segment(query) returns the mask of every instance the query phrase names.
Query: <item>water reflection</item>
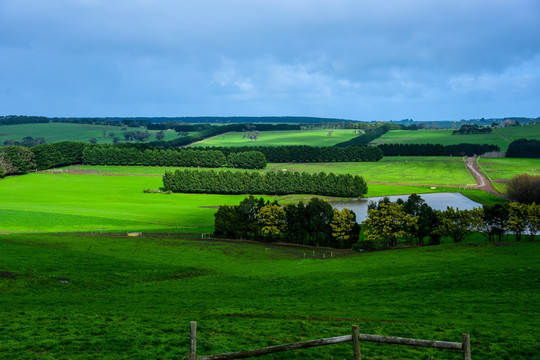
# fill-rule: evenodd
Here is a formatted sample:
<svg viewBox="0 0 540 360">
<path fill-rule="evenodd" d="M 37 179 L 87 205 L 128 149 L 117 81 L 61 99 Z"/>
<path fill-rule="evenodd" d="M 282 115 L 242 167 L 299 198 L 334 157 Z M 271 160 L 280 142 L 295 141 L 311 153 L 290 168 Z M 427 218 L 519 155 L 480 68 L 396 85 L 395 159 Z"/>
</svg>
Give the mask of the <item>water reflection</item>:
<svg viewBox="0 0 540 360">
<path fill-rule="evenodd" d="M 448 205 L 461 210 L 469 210 L 482 205 L 471 200 L 459 193 L 431 193 L 427 194 L 420 194 L 427 204 L 436 210 L 446 210 Z M 331 202 L 332 206 L 337 209 L 341 210 L 346 207 L 356 213 L 357 220 L 359 223 L 367 218 L 367 206 L 369 201 L 373 201 L 377 202 L 384 197 L 373 197 L 368 199 L 358 199 L 352 200 Z M 409 195 L 400 195 L 398 196 L 387 196 L 394 203 L 398 198 L 406 201 Z"/>
</svg>

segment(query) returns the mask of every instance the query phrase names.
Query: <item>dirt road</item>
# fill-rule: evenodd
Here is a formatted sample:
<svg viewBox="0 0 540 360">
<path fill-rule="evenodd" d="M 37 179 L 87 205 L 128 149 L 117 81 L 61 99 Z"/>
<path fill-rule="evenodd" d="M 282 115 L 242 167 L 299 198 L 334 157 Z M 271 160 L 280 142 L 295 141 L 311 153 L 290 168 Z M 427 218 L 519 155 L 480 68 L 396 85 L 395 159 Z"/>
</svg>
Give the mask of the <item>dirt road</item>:
<svg viewBox="0 0 540 360">
<path fill-rule="evenodd" d="M 466 160 L 466 166 L 469 171 L 475 179 L 476 183 L 476 188 L 487 192 L 507 200 L 510 200 L 506 196 L 496 191 L 492 186 L 491 182 L 484 175 L 481 171 L 475 157 L 468 157 Z"/>
</svg>

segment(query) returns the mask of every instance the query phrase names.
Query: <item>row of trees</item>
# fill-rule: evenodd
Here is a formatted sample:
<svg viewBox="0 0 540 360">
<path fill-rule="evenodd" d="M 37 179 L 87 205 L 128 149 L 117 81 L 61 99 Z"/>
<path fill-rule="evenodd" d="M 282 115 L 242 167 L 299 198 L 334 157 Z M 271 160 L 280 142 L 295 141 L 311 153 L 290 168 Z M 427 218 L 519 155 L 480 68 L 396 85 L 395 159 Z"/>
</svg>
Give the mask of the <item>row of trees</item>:
<svg viewBox="0 0 540 360">
<path fill-rule="evenodd" d="M 360 145 L 366 145 L 384 134 L 392 129 L 400 129 L 400 126 L 396 124 L 386 123 L 374 129 L 367 130 L 364 134 L 347 141 L 339 143 L 333 146 L 340 147 L 344 147 Z"/>
<path fill-rule="evenodd" d="M 469 156 L 480 155 L 494 151 L 500 151 L 500 149 L 497 145 L 483 144 L 473 144 L 463 143 L 455 145 L 448 145 L 444 146 L 440 144 L 400 144 L 392 143 L 390 144 L 381 144 L 376 146 L 382 150 L 384 156 Z"/>
<path fill-rule="evenodd" d="M 318 198 L 312 198 L 306 205 L 302 202 L 280 206 L 276 201 L 272 203 L 261 198 L 257 199 L 251 196 L 246 198 L 238 206 L 221 206 L 215 214 L 215 235 L 221 237 L 275 241 L 318 246 L 326 246 L 340 248 L 350 248 L 358 239 L 360 229 L 354 213 L 346 208 L 341 211 L 332 208 L 330 204 Z"/>
<path fill-rule="evenodd" d="M 212 170 L 204 171 L 185 169 L 172 172 L 166 171 L 163 177 L 164 189 L 174 192 L 196 193 L 233 194 L 266 194 L 270 195 L 293 194 L 311 194 L 344 197 L 358 197 L 367 193 L 367 185 L 362 177 L 357 175 L 353 176 L 349 174 L 341 175 L 321 172 L 317 174 L 312 174 L 286 171 L 262 173 L 254 172 L 246 172 L 216 171 Z"/>
<path fill-rule="evenodd" d="M 351 146 L 342 148 L 332 147 L 318 147 L 302 145 L 292 145 L 288 146 L 259 146 L 237 147 L 204 147 L 199 149 L 209 150 L 213 149 L 222 151 L 227 156 L 231 153 L 246 151 L 258 151 L 264 154 L 268 162 L 278 163 L 283 162 L 296 162 L 300 163 L 309 162 L 354 162 L 377 161 L 383 157 L 383 153 L 378 147 L 368 146 Z"/>
<path fill-rule="evenodd" d="M 508 149 L 506 153 L 506 157 L 523 158 L 540 158 L 540 140 L 528 139 L 518 139 L 509 144 Z"/>
<path fill-rule="evenodd" d="M 376 204 L 371 204 L 368 213 L 368 218 L 363 222 L 364 232 L 367 241 L 382 241 L 389 247 L 396 246 L 398 239 L 404 239 L 409 242 L 415 242 L 421 245 L 427 236 L 430 244 L 438 244 L 443 236 L 449 236 L 457 243 L 462 241 L 469 234 L 473 232 L 484 232 L 490 241 L 497 240 L 501 241 L 504 234 L 513 233 L 517 241 L 521 240 L 523 234 L 528 231 L 531 241 L 540 229 L 540 206 L 535 204 L 506 203 L 467 210 L 460 210 L 449 207 L 444 211 L 433 210 L 419 195 L 412 194 L 407 201 L 390 202 L 387 197 Z M 369 247 L 374 243 L 363 243 Z"/>
<path fill-rule="evenodd" d="M 0 125 L 16 125 L 23 124 L 44 123 L 48 123 L 49 121 L 50 120 L 46 117 L 38 116 L 25 116 L 10 115 L 6 116 L 0 116 Z"/>
<path fill-rule="evenodd" d="M 154 166 L 204 167 L 215 168 L 227 165 L 238 168 L 255 169 L 261 169 L 266 167 L 267 163 L 266 159 L 262 153 L 253 151 L 232 154 L 227 158 L 220 150 L 201 150 L 183 149 L 178 151 L 170 149 L 166 150 L 150 149 L 143 150 L 135 147 L 123 147 L 107 145 L 101 145 L 97 146 L 86 146 L 83 151 L 82 156 L 82 163 L 92 165 L 131 165 Z"/>
<path fill-rule="evenodd" d="M 0 178 L 9 175 L 24 174 L 32 170 L 36 169 L 36 165 L 33 152 L 27 148 L 22 146 L 5 146 L 0 149 Z"/>
</svg>

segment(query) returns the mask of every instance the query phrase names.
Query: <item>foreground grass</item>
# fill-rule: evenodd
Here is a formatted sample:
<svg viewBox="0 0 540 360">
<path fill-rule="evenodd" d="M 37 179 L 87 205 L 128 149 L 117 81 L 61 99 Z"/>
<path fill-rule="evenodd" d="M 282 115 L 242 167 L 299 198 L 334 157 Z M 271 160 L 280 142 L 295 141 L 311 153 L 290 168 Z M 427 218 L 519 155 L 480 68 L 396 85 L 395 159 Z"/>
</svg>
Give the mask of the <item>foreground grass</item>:
<svg viewBox="0 0 540 360">
<path fill-rule="evenodd" d="M 399 143 L 422 144 L 427 143 L 447 145 L 453 145 L 461 143 L 490 144 L 498 145 L 503 152 L 507 150 L 509 144 L 513 141 L 521 138 L 534 139 L 540 140 L 540 124 L 533 124 L 524 126 L 500 128 L 493 129 L 492 133 L 488 134 L 460 135 L 452 135 L 453 130 L 449 129 L 433 130 L 419 130 L 415 131 L 403 130 L 392 130 L 382 136 L 373 142 L 377 144 L 388 143 Z"/>
<path fill-rule="evenodd" d="M 257 140 L 252 141 L 241 132 L 234 132 L 210 138 L 191 146 L 224 146 L 228 147 L 249 146 L 269 146 L 292 145 L 327 146 L 332 146 L 338 143 L 346 141 L 351 139 L 357 135 L 350 129 L 337 129 L 335 130 L 322 129 L 318 130 L 301 130 L 279 131 L 261 131 Z M 332 135 L 328 136 L 329 131 L 332 131 Z"/>
<path fill-rule="evenodd" d="M 0 146 L 3 145 L 4 141 L 10 139 L 22 141 L 23 137 L 30 136 L 34 138 L 44 137 L 47 143 L 63 141 L 76 141 L 87 142 L 92 138 L 96 138 L 97 143 L 109 144 L 113 144 L 113 138 L 109 136 L 110 131 L 123 141 L 124 137 L 123 127 L 115 126 L 63 123 L 41 123 L 39 124 L 6 125 L 0 126 Z M 164 140 L 171 140 L 177 138 L 178 134 L 174 131 L 165 131 L 165 136 Z M 146 128 L 136 128 L 126 127 L 127 131 L 146 131 Z M 149 132 L 155 135 L 158 131 L 150 130 Z M 102 136 L 105 130 L 106 136 Z M 156 140 L 154 136 L 151 140 Z"/>
<path fill-rule="evenodd" d="M 368 253 L 323 260 L 302 258 L 307 249 L 256 244 L 150 238 L 132 239 L 100 236 L 80 237 L 37 235 L 0 235 L 0 359 L 113 359 L 184 358 L 189 346 L 189 320 L 199 321 L 199 354 L 233 351 L 295 341 L 348 334 L 351 324 L 359 324 L 361 333 L 367 333 L 455 341 L 459 341 L 461 332 L 470 332 L 474 359 L 529 359 L 538 355 L 540 345 L 536 334 L 540 311 L 537 283 L 540 278 L 540 243 L 512 243 L 500 244 L 474 243 Z M 457 359 L 460 355 L 452 352 L 364 343 L 361 350 L 366 359 L 420 358 Z M 351 345 L 339 345 L 274 355 L 265 359 L 336 359 L 351 358 Z M 60 283 L 58 279 L 67 279 L 69 283 Z M 323 249 L 315 249 L 319 257 Z"/>
</svg>

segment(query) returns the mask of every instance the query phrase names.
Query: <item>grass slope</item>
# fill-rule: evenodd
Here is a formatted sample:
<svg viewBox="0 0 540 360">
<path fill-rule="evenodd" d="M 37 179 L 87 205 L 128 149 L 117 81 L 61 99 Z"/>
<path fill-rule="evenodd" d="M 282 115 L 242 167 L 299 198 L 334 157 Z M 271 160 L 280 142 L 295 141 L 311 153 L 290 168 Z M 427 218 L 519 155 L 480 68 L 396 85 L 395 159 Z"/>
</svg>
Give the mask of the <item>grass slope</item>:
<svg viewBox="0 0 540 360">
<path fill-rule="evenodd" d="M 284 169 L 296 171 L 317 172 L 324 171 L 339 174 L 345 174 L 345 173 L 361 175 L 369 183 L 389 183 L 412 184 L 430 184 L 460 186 L 475 183 L 473 178 L 464 166 L 464 162 L 462 158 L 454 157 L 385 157 L 377 162 L 349 163 L 303 163 L 281 164 L 270 164 L 274 170 Z"/>
<path fill-rule="evenodd" d="M 46 142 L 50 143 L 62 141 L 76 141 L 87 142 L 92 138 L 96 138 L 98 143 L 113 144 L 113 138 L 108 136 L 111 131 L 123 141 L 124 137 L 122 127 L 84 124 L 58 123 L 43 123 L 41 124 L 33 124 L 11 125 L 0 126 L 0 146 L 3 145 L 5 140 L 12 139 L 18 141 L 22 141 L 23 137 L 30 136 L 34 138 L 44 137 Z M 164 140 L 171 140 L 177 138 L 177 133 L 174 131 L 165 131 L 165 136 Z M 134 128 L 126 127 L 127 131 L 146 131 L 145 128 Z M 159 131 L 148 131 L 154 135 Z M 106 131 L 106 137 L 103 137 L 103 131 Z M 150 139 L 155 140 L 155 138 Z"/>
<path fill-rule="evenodd" d="M 505 193 L 506 189 L 506 183 L 513 177 L 519 174 L 523 174 L 524 173 L 535 176 L 539 176 L 540 172 L 540 159 L 505 158 L 479 158 L 479 164 L 481 169 L 491 181 L 495 188 L 501 193 Z"/>
<path fill-rule="evenodd" d="M 250 146 L 269 146 L 292 145 L 327 146 L 332 146 L 338 143 L 349 140 L 356 136 L 352 129 L 340 129 L 332 130 L 332 135 L 328 137 L 329 130 L 324 129 L 320 130 L 305 130 L 283 131 L 262 131 L 256 141 L 250 141 L 248 137 L 244 138 L 244 133 L 238 132 L 234 132 L 217 136 L 203 141 L 191 146 L 225 146 L 229 147 Z"/>
<path fill-rule="evenodd" d="M 433 130 L 420 130 L 416 131 L 402 130 L 391 130 L 373 142 L 377 144 L 388 143 L 401 143 L 420 144 L 429 143 L 447 145 L 452 145 L 461 143 L 494 144 L 499 146 L 502 151 L 506 151 L 509 144 L 513 141 L 521 138 L 534 139 L 540 140 L 540 124 L 529 125 L 516 127 L 497 128 L 490 134 L 458 135 L 452 135 L 453 130 L 449 129 Z"/>
<path fill-rule="evenodd" d="M 85 237 L 34 235 L 0 235 L 0 359 L 134 359 L 181 358 L 186 355 L 189 345 L 189 320 L 199 321 L 198 345 L 199 355 L 247 349 L 295 341 L 349 334 L 351 324 L 359 324 L 361 333 L 368 333 L 452 341 L 460 341 L 462 331 L 471 333 L 472 359 L 528 359 L 538 356 L 539 344 L 536 334 L 540 320 L 540 296 L 537 288 L 540 277 L 540 247 L 538 243 L 516 243 L 498 244 L 476 243 L 379 252 L 328 259 L 303 258 L 304 249 L 257 244 L 146 238 L 134 239 L 99 236 Z M 366 359 L 420 358 L 457 359 L 461 355 L 447 351 L 364 343 L 361 350 Z M 336 359 L 351 358 L 352 350 L 349 344 L 272 355 L 265 359 Z M 69 280 L 66 284 L 58 282 L 62 278 Z M 318 257 L 324 249 L 315 249 Z"/>
</svg>

